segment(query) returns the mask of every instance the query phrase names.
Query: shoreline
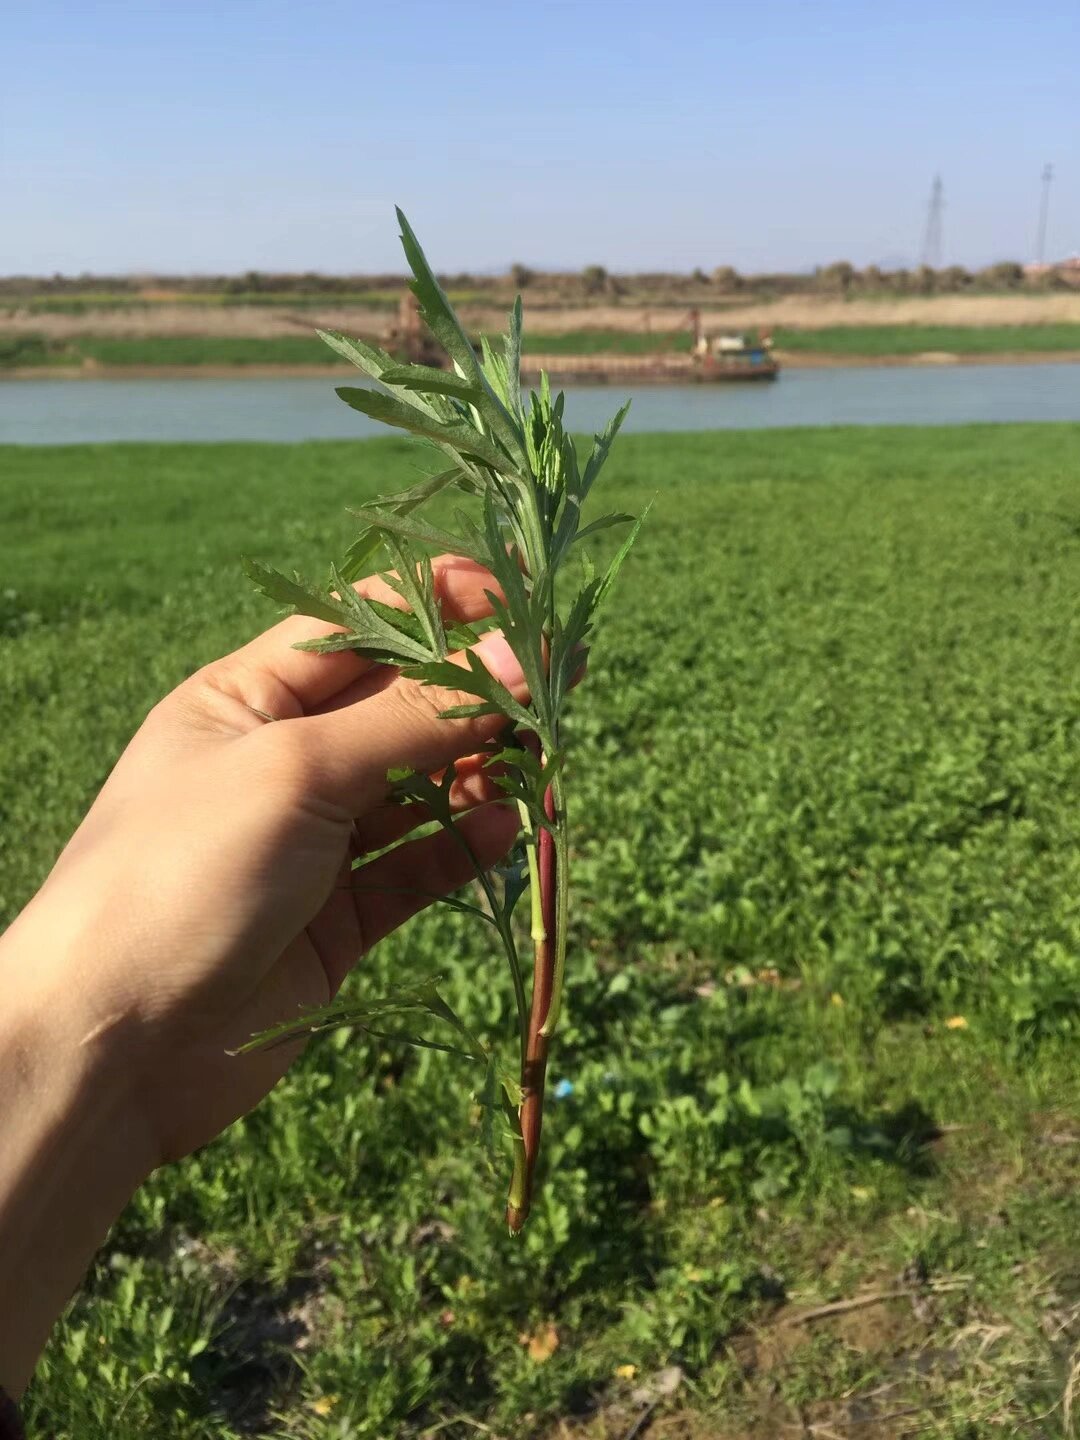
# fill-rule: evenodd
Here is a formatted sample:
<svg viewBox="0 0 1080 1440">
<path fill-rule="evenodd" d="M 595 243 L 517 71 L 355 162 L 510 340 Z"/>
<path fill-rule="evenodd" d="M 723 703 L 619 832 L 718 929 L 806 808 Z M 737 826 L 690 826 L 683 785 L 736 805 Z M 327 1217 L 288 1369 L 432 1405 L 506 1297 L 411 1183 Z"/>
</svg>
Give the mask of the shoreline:
<svg viewBox="0 0 1080 1440">
<path fill-rule="evenodd" d="M 356 369 L 350 365 L 266 364 L 237 365 L 207 364 L 203 365 L 59 366 L 18 366 L 0 370 L 0 382 L 34 380 L 210 379 L 331 378 L 356 376 Z M 828 352 L 786 352 L 778 349 L 775 353 L 781 369 L 803 369 L 922 368 L 999 365 L 1080 364 L 1080 351 L 956 352 L 928 352 L 911 355 L 840 355 Z M 684 361 L 682 356 L 542 356 L 537 358 L 559 384 L 574 384 L 576 368 L 589 369 L 589 384 L 635 381 L 659 385 L 693 383 L 740 383 L 731 381 L 697 381 L 689 363 L 671 364 L 667 373 L 657 373 L 657 362 Z M 523 374 L 534 378 L 540 370 L 523 356 Z M 609 375 L 598 379 L 596 371 L 607 367 Z"/>
</svg>

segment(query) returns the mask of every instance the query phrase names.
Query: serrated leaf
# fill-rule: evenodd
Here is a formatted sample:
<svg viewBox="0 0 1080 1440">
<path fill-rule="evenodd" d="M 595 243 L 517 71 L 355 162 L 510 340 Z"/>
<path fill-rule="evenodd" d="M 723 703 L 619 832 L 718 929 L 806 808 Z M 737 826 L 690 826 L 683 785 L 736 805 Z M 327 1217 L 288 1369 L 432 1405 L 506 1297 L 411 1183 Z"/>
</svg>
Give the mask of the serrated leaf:
<svg viewBox="0 0 1080 1440">
<path fill-rule="evenodd" d="M 595 437 L 593 447 L 582 476 L 582 498 L 587 496 L 607 459 L 615 439 L 629 411 L 631 402 L 627 400 L 608 423 L 603 432 Z"/>
<path fill-rule="evenodd" d="M 489 559 L 485 547 L 477 542 L 474 536 L 455 535 L 425 520 L 415 518 L 411 515 L 372 509 L 366 512 L 371 529 L 380 533 L 400 536 L 413 543 L 427 547 L 431 550 L 465 556 L 485 565 Z"/>
<path fill-rule="evenodd" d="M 511 415 L 492 389 L 477 358 L 475 351 L 458 318 L 429 264 L 417 239 L 402 211 L 399 207 L 396 212 L 400 224 L 402 245 L 414 278 L 411 286 L 425 323 L 450 357 L 459 373 L 482 393 L 482 399 L 476 402 L 476 412 L 490 433 L 523 465 L 525 458 L 522 435 L 516 417 Z"/>
<path fill-rule="evenodd" d="M 576 544 L 594 534 L 617 525 L 632 523 L 635 517 L 624 513 L 614 513 L 599 518 L 578 531 L 572 542 Z"/>
<path fill-rule="evenodd" d="M 337 331 L 320 329 L 315 332 L 325 344 L 373 379 L 379 380 L 384 371 L 396 367 L 398 363 L 388 352 L 361 340 L 348 337 Z"/>
<path fill-rule="evenodd" d="M 322 597 L 270 571 L 271 580 L 264 578 L 260 588 L 277 598 L 283 598 L 301 613 L 316 615 L 344 628 L 341 632 L 296 642 L 293 648 L 314 653 L 333 653 L 351 650 L 376 660 L 397 665 L 411 664 L 441 658 L 415 615 L 361 596 L 332 566 L 332 580 L 341 598 Z"/>
<path fill-rule="evenodd" d="M 323 620 L 335 625 L 349 625 L 348 612 L 342 602 L 329 595 L 321 594 L 297 577 L 292 580 L 280 572 L 255 560 L 244 558 L 242 562 L 245 573 L 259 591 L 271 599 L 290 607 L 297 613 Z"/>
<path fill-rule="evenodd" d="M 367 512 L 407 515 L 451 485 L 467 483 L 467 477 L 458 469 L 450 469 L 430 477 L 406 490 L 359 509 L 354 513 L 362 519 Z M 342 572 L 350 582 L 359 578 L 368 561 L 378 550 L 382 542 L 382 532 L 370 529 L 364 530 L 347 552 L 341 568 Z"/>
<path fill-rule="evenodd" d="M 430 555 L 416 553 L 402 536 L 386 534 L 383 539 L 390 559 L 395 568 L 394 572 L 383 574 L 384 581 L 402 597 L 422 631 L 430 652 L 435 658 L 444 658 L 447 653 L 447 644 L 439 604 L 435 594 L 433 570 Z"/>
<path fill-rule="evenodd" d="M 444 771 L 439 780 L 420 772 L 407 772 L 396 777 L 391 782 L 392 798 L 418 801 L 430 810 L 434 818 L 447 827 L 452 826 L 451 789 L 456 777 L 456 767 L 452 762 Z"/>
<path fill-rule="evenodd" d="M 514 475 L 518 467 L 495 442 L 463 420 L 443 420 L 426 413 L 394 396 L 377 391 L 340 386 L 335 391 L 345 403 L 369 417 L 435 442 L 442 448 L 483 464 L 501 473 Z"/>
<path fill-rule="evenodd" d="M 596 601 L 597 608 L 606 600 L 622 566 L 636 540 L 654 502 L 650 502 L 634 524 L 632 529 L 609 565 L 601 582 Z"/>
<path fill-rule="evenodd" d="M 407 391 L 413 391 L 425 394 L 437 394 L 446 395 L 468 404 L 482 404 L 485 397 L 483 390 L 473 383 L 454 372 L 421 365 L 396 366 L 381 375 L 383 383 Z"/>
<path fill-rule="evenodd" d="M 449 661 L 420 664 L 408 667 L 404 672 L 408 678 L 414 678 L 427 686 L 438 686 L 474 694 L 515 723 L 528 728 L 534 728 L 538 719 L 526 710 L 503 685 L 494 678 L 473 651 L 466 651 L 468 669 Z"/>
<path fill-rule="evenodd" d="M 317 334 L 326 344 L 375 381 L 391 389 L 395 388 L 384 377 L 388 371 L 400 368 L 400 362 L 386 351 L 361 340 L 347 337 L 339 332 L 318 330 Z M 441 397 L 429 398 L 419 395 L 408 395 L 406 403 L 433 418 L 446 419 L 449 413 L 446 401 Z M 402 390 L 394 390 L 399 396 L 407 394 Z"/>
<path fill-rule="evenodd" d="M 438 976 L 417 986 L 394 989 L 382 996 L 361 1001 L 350 997 L 337 1000 L 326 1006 L 311 1009 L 293 1019 L 268 1028 L 230 1054 L 238 1055 L 293 1039 L 346 1025 L 362 1026 L 369 1020 L 382 1018 L 388 1015 L 415 1012 L 427 1012 L 444 1020 L 448 1008 L 436 989 L 442 977 Z"/>
<path fill-rule="evenodd" d="M 475 704 L 466 704 L 450 707 L 440 712 L 439 718 L 448 720 L 461 719 L 472 719 L 501 713 L 497 706 L 490 703 L 477 703 Z"/>
<path fill-rule="evenodd" d="M 471 342 L 465 333 L 450 303 L 430 266 L 415 234 L 401 209 L 397 207 L 396 212 L 401 231 L 402 246 L 414 279 L 412 286 L 422 317 L 429 328 L 450 357 L 460 368 L 462 374 L 475 383 L 481 384 L 480 368 Z"/>
<path fill-rule="evenodd" d="M 383 648 L 368 649 L 350 631 L 294 642 L 292 648 L 302 652 L 318 654 L 331 654 L 352 651 L 363 654 L 368 658 L 384 663 L 395 663 L 393 656 Z"/>
</svg>

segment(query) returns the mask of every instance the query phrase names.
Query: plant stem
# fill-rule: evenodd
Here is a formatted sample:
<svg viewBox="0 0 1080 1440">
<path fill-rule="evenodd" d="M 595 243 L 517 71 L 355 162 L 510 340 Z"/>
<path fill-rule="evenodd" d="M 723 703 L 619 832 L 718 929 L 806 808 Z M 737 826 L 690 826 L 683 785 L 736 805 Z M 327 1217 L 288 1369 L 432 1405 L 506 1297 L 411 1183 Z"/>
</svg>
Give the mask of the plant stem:
<svg viewBox="0 0 1080 1440">
<path fill-rule="evenodd" d="M 561 1011 L 567 944 L 569 897 L 569 868 L 568 835 L 562 775 L 557 773 L 552 780 L 548 795 L 550 806 L 549 813 L 554 821 L 554 918 L 551 932 L 554 936 L 554 952 L 552 994 L 542 1027 L 545 1038 L 550 1039 L 556 1027 Z"/>
<path fill-rule="evenodd" d="M 534 974 L 526 1055 L 522 1070 L 523 1099 L 519 1114 L 521 1149 L 515 1156 L 515 1164 L 506 1213 L 507 1223 L 511 1233 L 519 1233 L 531 1208 L 536 1160 L 539 1153 L 549 1041 L 545 1028 L 552 999 L 557 948 L 557 854 L 555 838 L 549 829 L 541 827 L 536 839 L 536 878 L 538 882 L 539 906 L 534 908 Z M 557 823 L 554 790 L 550 785 L 545 793 L 545 813 L 552 824 Z"/>
</svg>

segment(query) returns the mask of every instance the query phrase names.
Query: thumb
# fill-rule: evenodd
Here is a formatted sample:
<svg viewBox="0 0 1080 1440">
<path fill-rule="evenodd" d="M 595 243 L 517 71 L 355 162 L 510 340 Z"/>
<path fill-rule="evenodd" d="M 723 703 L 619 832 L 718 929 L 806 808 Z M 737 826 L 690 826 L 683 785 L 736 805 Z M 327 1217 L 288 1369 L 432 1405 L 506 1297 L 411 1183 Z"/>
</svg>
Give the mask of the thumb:
<svg viewBox="0 0 1080 1440">
<path fill-rule="evenodd" d="M 436 772 L 485 745 L 506 726 L 506 718 L 497 714 L 465 719 L 442 719 L 441 713 L 454 707 L 480 703 L 475 693 L 446 686 L 427 686 L 399 675 L 390 682 L 353 703 L 323 713 L 269 727 L 261 734 L 294 747 L 308 792 L 325 803 L 346 810 L 351 818 L 360 815 L 384 797 L 388 769 L 403 768 L 422 773 Z M 529 694 L 519 662 L 502 632 L 492 631 L 483 636 L 471 650 L 493 676 L 521 703 L 528 704 Z M 468 675 L 464 651 L 449 658 Z"/>
</svg>

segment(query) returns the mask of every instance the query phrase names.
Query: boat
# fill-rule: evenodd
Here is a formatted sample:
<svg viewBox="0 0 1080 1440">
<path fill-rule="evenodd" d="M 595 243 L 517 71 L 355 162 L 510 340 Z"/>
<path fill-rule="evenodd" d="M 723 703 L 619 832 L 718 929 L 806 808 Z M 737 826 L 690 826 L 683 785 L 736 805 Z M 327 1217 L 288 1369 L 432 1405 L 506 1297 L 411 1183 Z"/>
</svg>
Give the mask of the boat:
<svg viewBox="0 0 1080 1440">
<path fill-rule="evenodd" d="M 741 381 L 771 381 L 777 378 L 780 368 L 772 349 L 771 335 L 742 332 L 707 336 L 702 333 L 699 321 L 695 326 L 694 342 L 691 354 L 694 364 L 690 378 L 704 382 Z"/>
</svg>

